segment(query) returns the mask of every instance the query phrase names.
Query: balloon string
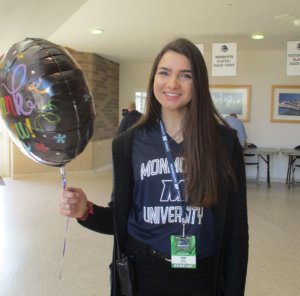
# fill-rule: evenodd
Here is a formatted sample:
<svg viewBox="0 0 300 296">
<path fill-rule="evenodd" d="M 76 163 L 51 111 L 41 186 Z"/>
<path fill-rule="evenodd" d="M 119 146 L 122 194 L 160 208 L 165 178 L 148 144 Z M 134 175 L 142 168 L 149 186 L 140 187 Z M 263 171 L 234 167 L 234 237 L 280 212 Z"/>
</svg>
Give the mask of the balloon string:
<svg viewBox="0 0 300 296">
<path fill-rule="evenodd" d="M 65 170 L 63 165 L 61 168 L 60 166 L 60 171 L 62 178 L 62 183 L 63 189 L 65 189 L 67 184 L 66 181 Z"/>
<path fill-rule="evenodd" d="M 61 280 L 62 276 L 62 272 L 64 261 L 65 254 L 66 250 L 67 240 L 67 235 L 69 223 L 69 218 L 68 216 L 65 228 L 64 240 L 63 245 L 62 254 L 61 263 L 61 267 L 59 276 L 59 280 Z M 60 171 L 62 178 L 62 185 L 63 189 L 65 189 L 67 184 L 66 181 L 66 179 L 64 167 L 63 165 L 61 168 L 60 166 Z"/>
</svg>

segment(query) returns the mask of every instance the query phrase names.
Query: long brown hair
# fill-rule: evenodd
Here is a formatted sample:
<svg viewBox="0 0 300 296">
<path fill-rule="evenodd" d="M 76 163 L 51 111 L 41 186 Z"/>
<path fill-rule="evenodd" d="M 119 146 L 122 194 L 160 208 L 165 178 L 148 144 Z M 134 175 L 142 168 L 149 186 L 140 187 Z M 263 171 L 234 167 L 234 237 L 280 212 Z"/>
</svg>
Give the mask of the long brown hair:
<svg viewBox="0 0 300 296">
<path fill-rule="evenodd" d="M 224 121 L 215 108 L 210 93 L 208 75 L 206 65 L 203 56 L 195 45 L 188 40 L 181 38 L 167 44 L 160 52 L 153 63 L 148 86 L 145 110 L 145 114 L 137 126 L 150 124 L 161 118 L 161 106 L 155 97 L 153 88 L 154 80 L 158 65 L 163 55 L 169 51 L 173 51 L 182 54 L 188 58 L 191 64 L 194 89 L 194 94 L 189 104 L 189 108 L 183 123 L 183 138 L 184 138 L 182 155 L 183 157 L 183 171 L 185 182 L 185 194 L 188 204 L 194 206 L 210 206 L 216 204 L 218 200 L 218 187 L 223 177 L 229 184 L 234 184 L 234 175 L 221 143 L 219 135 L 217 131 L 219 125 L 224 123 Z"/>
</svg>

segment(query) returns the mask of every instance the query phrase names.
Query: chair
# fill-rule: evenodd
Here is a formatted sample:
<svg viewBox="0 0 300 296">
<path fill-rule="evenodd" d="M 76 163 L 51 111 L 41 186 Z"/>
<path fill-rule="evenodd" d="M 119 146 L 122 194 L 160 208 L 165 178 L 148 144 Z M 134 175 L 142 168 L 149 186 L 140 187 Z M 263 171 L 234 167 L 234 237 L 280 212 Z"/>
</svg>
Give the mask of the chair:
<svg viewBox="0 0 300 296">
<path fill-rule="evenodd" d="M 300 170 L 300 156 L 294 156 L 294 158 L 292 160 L 292 167 L 291 171 L 292 175 L 291 180 L 291 184 L 294 184 L 295 182 L 295 171 L 298 167 Z M 294 148 L 296 150 L 300 150 L 300 145 L 299 145 Z"/>
<path fill-rule="evenodd" d="M 259 156 L 258 154 L 254 154 L 245 152 L 244 155 L 244 162 L 246 166 L 256 166 L 256 183 L 259 184 L 260 177 L 259 174 Z M 251 143 L 247 143 L 246 146 L 246 148 L 257 148 L 257 146 L 255 144 Z"/>
</svg>

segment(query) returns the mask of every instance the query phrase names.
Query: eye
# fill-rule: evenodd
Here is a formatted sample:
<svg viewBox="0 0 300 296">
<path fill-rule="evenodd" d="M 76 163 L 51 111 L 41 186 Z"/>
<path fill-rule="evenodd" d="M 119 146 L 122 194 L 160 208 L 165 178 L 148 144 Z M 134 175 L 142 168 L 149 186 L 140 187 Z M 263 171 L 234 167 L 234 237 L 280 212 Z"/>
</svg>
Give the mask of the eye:
<svg viewBox="0 0 300 296">
<path fill-rule="evenodd" d="M 179 78 L 182 80 L 188 80 L 192 79 L 192 75 L 189 73 L 182 73 Z"/>
<path fill-rule="evenodd" d="M 167 76 L 169 74 L 168 71 L 164 70 L 159 70 L 157 73 L 158 75 L 163 76 Z"/>
</svg>

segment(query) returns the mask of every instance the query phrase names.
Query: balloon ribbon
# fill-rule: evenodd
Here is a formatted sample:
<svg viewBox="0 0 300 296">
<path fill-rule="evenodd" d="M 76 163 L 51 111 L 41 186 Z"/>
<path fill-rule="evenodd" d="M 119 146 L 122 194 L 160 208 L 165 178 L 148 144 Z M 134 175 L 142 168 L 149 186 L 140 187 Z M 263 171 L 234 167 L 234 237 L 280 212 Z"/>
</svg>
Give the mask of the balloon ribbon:
<svg viewBox="0 0 300 296">
<path fill-rule="evenodd" d="M 66 248 L 67 240 L 67 235 L 69 223 L 69 218 L 68 216 L 66 224 L 65 229 L 64 239 L 62 252 L 61 267 L 59 276 L 59 280 L 61 280 L 62 276 L 62 272 L 64 260 Z M 66 179 L 64 167 L 63 165 L 61 168 L 60 166 L 60 171 L 62 178 L 62 183 L 63 189 L 65 189 L 67 184 L 66 183 Z"/>
</svg>

